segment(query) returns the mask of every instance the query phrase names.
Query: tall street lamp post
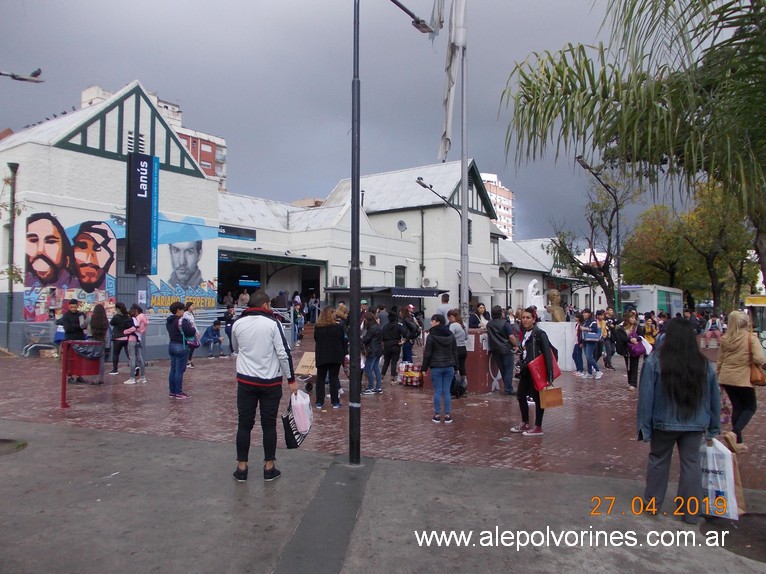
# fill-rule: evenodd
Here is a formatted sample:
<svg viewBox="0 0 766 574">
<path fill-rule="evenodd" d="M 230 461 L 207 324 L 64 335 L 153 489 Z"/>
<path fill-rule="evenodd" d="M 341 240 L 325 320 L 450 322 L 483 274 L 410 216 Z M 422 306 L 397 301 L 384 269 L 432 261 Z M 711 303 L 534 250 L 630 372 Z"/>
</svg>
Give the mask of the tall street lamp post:
<svg viewBox="0 0 766 574">
<path fill-rule="evenodd" d="M 14 267 L 14 246 L 16 207 L 15 199 L 17 175 L 19 164 L 9 162 L 7 165 L 11 172 L 10 185 L 9 212 L 9 225 L 8 258 L 7 276 L 8 286 L 6 320 L 6 331 L 5 335 L 6 345 L 6 349 L 10 350 L 10 326 L 13 319 L 13 307 L 14 291 L 13 287 Z"/>
<path fill-rule="evenodd" d="M 461 317 L 467 317 L 469 312 L 468 306 L 469 292 L 468 277 L 469 273 L 468 268 L 467 212 L 465 208 L 467 203 L 463 194 L 463 184 L 467 181 L 467 177 L 461 176 L 461 206 L 459 207 L 433 189 L 432 185 L 425 182 L 421 176 L 416 179 L 416 183 L 422 187 L 430 191 L 436 195 L 448 206 L 455 210 L 459 214 L 461 224 L 460 243 L 460 309 Z"/>
<path fill-rule="evenodd" d="M 618 317 L 622 316 L 621 297 L 621 255 L 620 232 L 620 206 L 617 191 L 609 185 L 600 177 L 600 173 L 596 171 L 584 160 L 583 156 L 579 155 L 575 158 L 578 164 L 592 175 L 607 192 L 614 201 L 616 210 L 616 247 L 615 251 L 617 276 L 616 311 Z"/>
<path fill-rule="evenodd" d="M 361 284 L 360 253 L 360 202 L 361 198 L 360 187 L 360 101 L 359 54 L 360 18 L 360 0 L 354 0 L 353 33 L 352 122 L 351 183 L 351 264 L 349 279 L 349 318 L 350 322 L 349 331 L 350 378 L 349 393 L 349 464 L 360 464 L 361 438 L 361 401 L 360 338 L 360 316 Z M 418 18 L 398 1 L 390 0 L 413 19 L 413 25 L 422 33 L 431 33 L 431 29 L 422 19 Z"/>
</svg>

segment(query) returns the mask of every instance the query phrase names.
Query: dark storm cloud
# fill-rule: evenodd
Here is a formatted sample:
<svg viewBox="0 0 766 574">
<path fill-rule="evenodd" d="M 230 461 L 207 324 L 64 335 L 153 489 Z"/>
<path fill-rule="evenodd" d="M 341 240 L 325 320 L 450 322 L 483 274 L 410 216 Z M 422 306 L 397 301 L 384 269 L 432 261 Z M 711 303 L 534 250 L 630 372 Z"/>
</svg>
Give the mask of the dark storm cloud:
<svg viewBox="0 0 766 574">
<path fill-rule="evenodd" d="M 186 126 L 226 138 L 228 146 L 228 184 L 230 192 L 284 200 L 326 196 L 338 181 L 350 176 L 350 151 L 353 1 L 349 0 L 274 2 L 138 0 L 129 4 L 97 0 L 87 1 L 3 0 L 0 27 L 1 68 L 25 73 L 41 66 L 46 83 L 35 85 L 3 80 L 0 84 L 0 126 L 16 130 L 79 103 L 80 90 L 95 83 L 113 92 L 135 79 L 164 99 L 181 104 Z M 509 112 L 498 105 L 511 67 L 534 51 L 557 50 L 568 42 L 594 42 L 603 16 L 598 9 L 590 13 L 591 0 L 468 0 L 468 156 L 476 159 L 480 170 L 496 174 L 516 194 L 517 238 L 539 237 L 551 234 L 550 219 L 563 220 L 578 213 L 587 181 L 569 158 L 514 167 L 513 156 L 506 162 L 504 141 Z M 436 163 L 443 118 L 444 67 L 447 36 L 445 29 L 433 44 L 411 26 L 406 15 L 387 0 L 366 0 L 361 3 L 361 14 L 362 174 L 373 173 Z M 459 94 L 455 103 L 455 127 L 449 161 L 460 159 Z M 429 20 L 433 0 L 406 0 L 405 5 L 422 17 Z"/>
</svg>

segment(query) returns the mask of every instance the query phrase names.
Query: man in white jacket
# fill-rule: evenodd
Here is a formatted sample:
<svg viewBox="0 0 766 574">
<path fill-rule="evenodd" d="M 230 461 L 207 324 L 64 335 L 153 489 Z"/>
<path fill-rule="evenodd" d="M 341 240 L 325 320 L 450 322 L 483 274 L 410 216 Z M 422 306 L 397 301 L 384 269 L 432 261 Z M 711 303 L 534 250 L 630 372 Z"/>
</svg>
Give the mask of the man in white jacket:
<svg viewBox="0 0 766 574">
<path fill-rule="evenodd" d="M 264 480 L 269 481 L 277 479 L 281 473 L 274 465 L 277 440 L 276 422 L 282 391 L 283 378 L 287 380 L 291 391 L 297 394 L 298 388 L 295 378 L 290 348 L 280 322 L 271 310 L 270 297 L 263 291 L 258 291 L 251 296 L 248 307 L 232 326 L 232 348 L 236 352 L 238 427 L 236 442 L 238 466 L 233 475 L 236 480 L 243 482 L 247 480 L 248 468 L 248 459 L 252 429 L 254 425 L 256 408 L 260 405 L 260 411 L 264 453 Z"/>
</svg>

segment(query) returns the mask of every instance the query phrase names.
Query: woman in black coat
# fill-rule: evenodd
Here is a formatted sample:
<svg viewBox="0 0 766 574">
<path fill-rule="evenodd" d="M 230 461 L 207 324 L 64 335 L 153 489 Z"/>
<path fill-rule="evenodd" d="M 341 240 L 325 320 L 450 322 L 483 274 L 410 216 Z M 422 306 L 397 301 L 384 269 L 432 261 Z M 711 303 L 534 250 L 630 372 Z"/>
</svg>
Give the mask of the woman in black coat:
<svg viewBox="0 0 766 574">
<path fill-rule="evenodd" d="M 366 395 L 378 393 L 382 393 L 382 378 L 380 368 L 380 359 L 383 353 L 382 336 L 382 331 L 374 314 L 370 312 L 366 312 L 364 319 L 364 334 L 362 341 L 365 351 L 365 363 L 364 370 L 367 375 L 368 381 L 368 388 L 362 392 Z"/>
<path fill-rule="evenodd" d="M 341 407 L 339 396 L 339 371 L 344 359 L 346 346 L 344 327 L 335 320 L 335 309 L 329 305 L 322 308 L 314 330 L 315 348 L 315 361 L 317 369 L 316 400 L 316 408 L 320 409 L 324 406 L 325 396 L 325 381 L 329 373 L 330 385 L 330 391 L 332 407 L 336 409 Z"/>
<path fill-rule="evenodd" d="M 523 423 L 511 428 L 511 432 L 520 433 L 524 436 L 533 437 L 543 436 L 542 425 L 544 410 L 540 405 L 540 393 L 535 387 L 528 367 L 529 363 L 542 354 L 546 365 L 547 379 L 549 384 L 553 382 L 553 354 L 547 334 L 536 325 L 536 315 L 534 307 L 529 307 L 522 312 L 521 319 L 522 332 L 520 344 L 522 351 L 520 377 L 517 395 Z M 534 428 L 529 425 L 529 407 L 527 401 L 528 396 L 533 398 L 535 402 L 535 423 Z"/>
</svg>

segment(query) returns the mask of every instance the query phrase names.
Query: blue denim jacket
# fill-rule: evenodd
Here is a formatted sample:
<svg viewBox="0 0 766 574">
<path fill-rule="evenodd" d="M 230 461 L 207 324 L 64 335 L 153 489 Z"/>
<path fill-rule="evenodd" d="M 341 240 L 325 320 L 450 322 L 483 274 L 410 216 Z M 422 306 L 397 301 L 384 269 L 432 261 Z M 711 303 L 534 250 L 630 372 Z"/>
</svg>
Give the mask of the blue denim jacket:
<svg viewBox="0 0 766 574">
<path fill-rule="evenodd" d="M 668 431 L 706 431 L 706 438 L 716 437 L 720 432 L 720 411 L 721 403 L 718 383 L 713 364 L 708 364 L 706 395 L 701 406 L 694 416 L 687 420 L 681 420 L 673 408 L 661 385 L 661 371 L 658 353 L 654 352 L 645 360 L 640 379 L 637 413 L 638 440 L 649 441 L 653 429 Z"/>
</svg>

